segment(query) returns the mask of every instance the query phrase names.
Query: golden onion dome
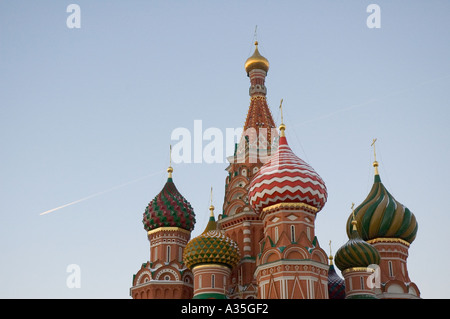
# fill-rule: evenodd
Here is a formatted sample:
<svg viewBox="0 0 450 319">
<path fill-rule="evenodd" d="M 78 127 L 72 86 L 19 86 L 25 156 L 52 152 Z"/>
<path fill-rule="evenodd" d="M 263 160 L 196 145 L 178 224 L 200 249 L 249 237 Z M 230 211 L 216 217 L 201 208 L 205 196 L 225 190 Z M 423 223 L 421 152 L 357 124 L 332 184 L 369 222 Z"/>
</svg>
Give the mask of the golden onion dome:
<svg viewBox="0 0 450 319">
<path fill-rule="evenodd" d="M 247 59 L 245 63 L 245 69 L 248 75 L 251 70 L 257 69 L 261 69 L 265 71 L 266 72 L 268 72 L 269 67 L 269 63 L 267 59 L 260 54 L 258 50 L 258 43 L 259 42 L 255 41 L 255 50 L 252 56 Z"/>
</svg>

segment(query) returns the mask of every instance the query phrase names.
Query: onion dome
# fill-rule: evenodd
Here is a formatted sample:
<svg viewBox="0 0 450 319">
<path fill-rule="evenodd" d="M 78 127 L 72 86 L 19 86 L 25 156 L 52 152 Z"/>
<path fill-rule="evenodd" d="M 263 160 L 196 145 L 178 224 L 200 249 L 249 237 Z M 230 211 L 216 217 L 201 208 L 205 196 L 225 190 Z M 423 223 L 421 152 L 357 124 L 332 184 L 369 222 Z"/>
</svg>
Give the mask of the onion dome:
<svg viewBox="0 0 450 319">
<path fill-rule="evenodd" d="M 367 197 L 355 210 L 356 220 L 360 226 L 359 229 L 362 239 L 367 241 L 378 238 L 395 238 L 404 240 L 409 244 L 413 242 L 416 236 L 418 228 L 418 224 L 414 215 L 410 210 L 395 199 L 387 190 L 381 181 L 378 171 L 378 163 L 374 161 L 375 172 L 374 183 Z M 347 234 L 350 234 L 351 228 L 351 215 L 347 222 Z"/>
<path fill-rule="evenodd" d="M 337 267 L 342 271 L 350 268 L 359 267 L 363 267 L 367 268 L 369 265 L 376 264 L 380 264 L 380 257 L 379 253 L 373 246 L 362 239 L 361 238 L 357 230 L 356 224 L 357 224 L 356 220 L 352 220 L 352 231 L 348 242 L 341 247 L 337 252 L 335 256 L 335 262 Z"/>
<path fill-rule="evenodd" d="M 252 56 L 247 59 L 245 63 L 245 69 L 247 73 L 248 74 L 251 70 L 258 69 L 265 70 L 263 71 L 268 72 L 269 67 L 269 63 L 267 59 L 260 54 L 258 50 L 258 43 L 259 42 L 255 41 L 255 50 Z"/>
<path fill-rule="evenodd" d="M 345 299 L 345 280 L 343 279 L 336 273 L 335 268 L 333 262 L 333 257 L 331 254 L 331 240 L 330 243 L 330 255 L 329 257 L 330 261 L 330 265 L 328 271 L 328 291 L 329 299 Z"/>
<path fill-rule="evenodd" d="M 278 148 L 269 161 L 264 164 L 254 177 L 249 186 L 249 200 L 253 208 L 257 213 L 261 213 L 263 209 L 272 205 L 280 203 L 301 203 L 313 207 L 316 212 L 320 211 L 323 207 L 327 199 L 327 189 L 322 179 L 314 170 L 311 166 L 295 155 L 289 146 L 284 132 L 285 128 L 284 124 L 280 124 L 280 136 Z"/>
<path fill-rule="evenodd" d="M 336 272 L 333 264 L 331 264 L 328 271 L 328 287 L 329 299 L 345 299 L 345 282 Z"/>
<path fill-rule="evenodd" d="M 176 227 L 191 231 L 193 230 L 195 222 L 195 214 L 190 204 L 179 192 L 173 182 L 172 175 L 173 170 L 170 166 L 168 169 L 169 176 L 167 181 L 160 193 L 152 200 L 146 208 L 143 217 L 143 222 L 145 230 L 150 231 L 160 227 Z"/>
<path fill-rule="evenodd" d="M 213 211 L 214 211 L 214 207 L 211 205 L 210 209 L 211 213 L 209 221 L 203 233 L 200 235 L 189 241 L 184 250 L 183 257 L 184 262 L 189 269 L 202 264 L 219 264 L 224 265 L 232 269 L 240 262 L 240 253 L 237 243 L 227 236 L 226 236 L 224 231 L 218 230 Z"/>
</svg>

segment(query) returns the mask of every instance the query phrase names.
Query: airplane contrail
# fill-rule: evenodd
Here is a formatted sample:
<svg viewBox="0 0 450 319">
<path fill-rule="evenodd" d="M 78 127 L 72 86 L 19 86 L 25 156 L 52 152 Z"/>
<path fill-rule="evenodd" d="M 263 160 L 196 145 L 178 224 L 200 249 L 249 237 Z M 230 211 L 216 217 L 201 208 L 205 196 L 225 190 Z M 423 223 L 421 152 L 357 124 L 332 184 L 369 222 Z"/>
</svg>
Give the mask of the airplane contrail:
<svg viewBox="0 0 450 319">
<path fill-rule="evenodd" d="M 101 195 L 112 191 L 126 186 L 131 184 L 142 180 L 159 174 L 165 171 L 163 170 L 156 172 L 139 178 L 119 185 L 111 188 L 85 197 L 71 202 L 52 209 L 48 210 L 44 212 L 40 213 L 40 215 L 44 215 L 61 209 L 70 206 L 84 201 Z"/>
</svg>

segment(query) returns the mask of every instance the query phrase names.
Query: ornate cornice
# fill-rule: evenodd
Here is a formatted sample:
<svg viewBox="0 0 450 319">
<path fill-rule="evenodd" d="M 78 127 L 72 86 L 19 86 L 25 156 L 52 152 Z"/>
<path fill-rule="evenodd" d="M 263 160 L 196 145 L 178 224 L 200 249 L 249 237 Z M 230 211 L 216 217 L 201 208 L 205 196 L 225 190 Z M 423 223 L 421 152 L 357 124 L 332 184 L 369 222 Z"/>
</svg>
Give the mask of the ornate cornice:
<svg viewBox="0 0 450 319">
<path fill-rule="evenodd" d="M 353 268 L 348 268 L 343 271 L 342 270 L 342 275 L 344 275 L 348 273 L 356 272 L 360 272 L 373 273 L 374 271 L 374 269 L 366 267 L 351 267 Z"/>
<path fill-rule="evenodd" d="M 275 210 L 286 209 L 290 210 L 293 209 L 300 209 L 300 208 L 304 209 L 313 213 L 317 213 L 318 209 L 317 208 L 307 204 L 301 203 L 278 203 L 265 208 L 262 211 L 262 213 L 267 213 Z"/>
<path fill-rule="evenodd" d="M 155 229 L 147 232 L 148 236 L 162 231 L 178 231 L 186 234 L 190 234 L 191 232 L 182 228 L 178 227 L 160 227 Z"/>
<path fill-rule="evenodd" d="M 374 238 L 376 239 L 367 240 L 367 243 L 372 244 L 372 245 L 378 243 L 400 243 L 408 247 L 410 247 L 410 243 L 400 238 Z"/>
</svg>

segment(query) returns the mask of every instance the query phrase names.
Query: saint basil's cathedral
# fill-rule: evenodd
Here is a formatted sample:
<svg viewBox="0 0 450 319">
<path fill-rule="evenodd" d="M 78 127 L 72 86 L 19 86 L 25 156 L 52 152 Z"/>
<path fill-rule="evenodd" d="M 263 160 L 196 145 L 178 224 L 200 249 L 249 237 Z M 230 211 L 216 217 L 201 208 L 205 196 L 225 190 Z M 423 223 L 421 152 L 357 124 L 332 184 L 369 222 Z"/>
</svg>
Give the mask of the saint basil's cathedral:
<svg viewBox="0 0 450 319">
<path fill-rule="evenodd" d="M 225 192 L 222 214 L 216 218 L 212 203 L 207 226 L 199 236 L 190 238 L 196 221 L 194 209 L 176 188 L 173 177 L 173 168 L 169 166 L 167 182 L 145 209 L 142 220 L 150 245 L 150 260 L 143 264 L 133 277 L 130 295 L 133 299 L 337 299 L 364 298 L 389 299 L 420 299 L 420 292 L 415 283 L 410 280 L 407 267 L 408 249 L 416 237 L 418 226 L 414 214 L 391 195 L 382 183 L 376 158 L 374 162 L 374 180 L 372 188 L 364 201 L 351 211 L 344 230 L 350 239 L 333 255 L 325 252 L 315 234 L 315 218 L 327 202 L 327 188 L 319 174 L 307 163 L 295 155 L 287 142 L 288 128 L 282 123 L 277 130 L 266 99 L 265 79 L 269 69 L 269 61 L 258 52 L 258 42 L 255 42 L 255 52 L 246 60 L 245 70 L 250 80 L 250 103 L 242 136 L 226 169 Z"/>
</svg>

